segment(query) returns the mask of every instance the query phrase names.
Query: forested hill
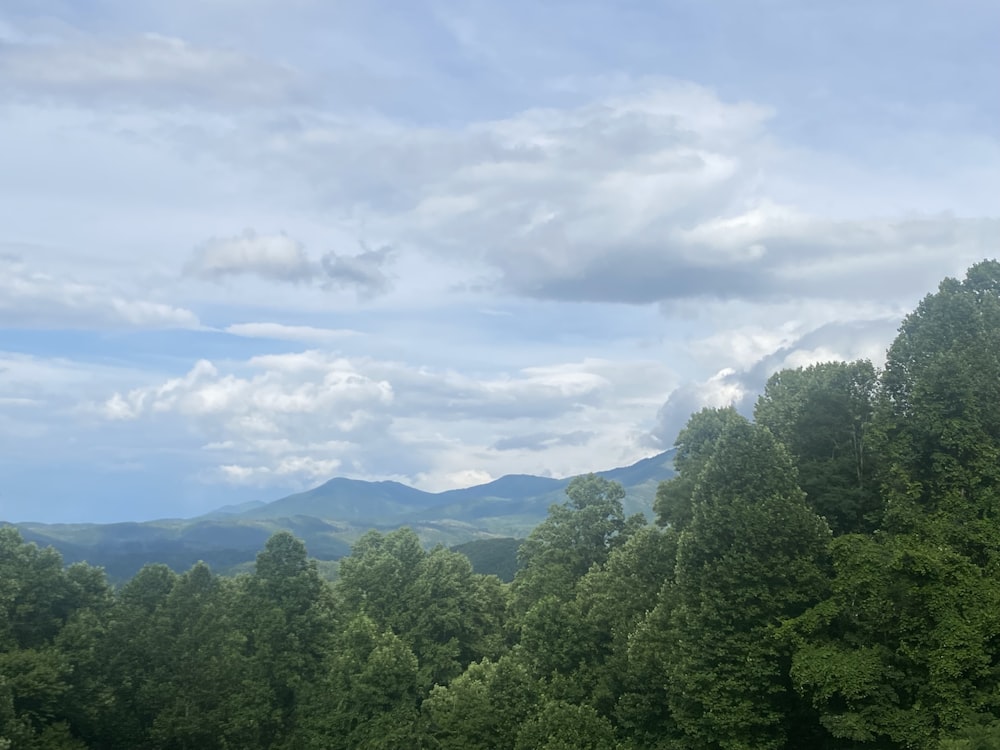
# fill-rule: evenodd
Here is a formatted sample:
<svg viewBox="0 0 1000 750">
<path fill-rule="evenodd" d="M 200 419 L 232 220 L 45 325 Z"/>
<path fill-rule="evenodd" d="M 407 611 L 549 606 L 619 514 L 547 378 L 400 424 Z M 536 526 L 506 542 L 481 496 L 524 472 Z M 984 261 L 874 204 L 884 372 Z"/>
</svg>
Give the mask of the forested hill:
<svg viewBox="0 0 1000 750">
<path fill-rule="evenodd" d="M 596 474 L 575 478 L 519 549 L 521 566 L 510 584 L 474 572 L 466 556 L 440 547 L 428 550 L 412 530 L 370 531 L 355 542 L 332 585 L 322 579 L 302 542 L 286 531 L 270 537 L 247 574 L 223 578 L 201 563 L 178 575 L 163 565 L 149 565 L 116 591 L 100 570 L 83 564 L 64 567 L 58 553 L 23 542 L 15 528 L 0 528 L 0 748 L 22 750 L 226 749 L 263 750 L 982 750 L 1000 746 L 1000 264 L 986 261 L 970 269 L 964 280 L 947 279 L 905 319 L 880 371 L 867 361 L 826 363 L 773 374 L 756 405 L 752 422 L 728 407 L 693 414 L 677 441 L 676 477 L 657 487 L 654 525 L 625 511 L 623 485 Z"/>
<path fill-rule="evenodd" d="M 161 562 L 180 573 L 201 559 L 218 571 L 237 570 L 250 564 L 267 539 L 276 531 L 289 531 L 306 542 L 311 555 L 320 560 L 337 560 L 350 552 L 350 545 L 369 529 L 390 530 L 405 525 L 414 529 L 423 543 L 462 544 L 473 540 L 503 537 L 524 537 L 545 518 L 549 505 L 562 501 L 569 480 L 526 475 L 512 475 L 482 485 L 436 493 L 425 492 L 396 482 L 374 482 L 335 478 L 311 490 L 269 502 L 227 507 L 194 519 L 108 524 L 16 524 L 26 540 L 53 547 L 69 562 L 85 562 L 103 567 L 115 582 L 132 577 L 144 564 Z M 621 483 L 625 489 L 624 507 L 627 513 L 643 513 L 652 519 L 652 504 L 658 483 L 673 476 L 673 449 L 629 466 L 598 473 Z"/>
</svg>

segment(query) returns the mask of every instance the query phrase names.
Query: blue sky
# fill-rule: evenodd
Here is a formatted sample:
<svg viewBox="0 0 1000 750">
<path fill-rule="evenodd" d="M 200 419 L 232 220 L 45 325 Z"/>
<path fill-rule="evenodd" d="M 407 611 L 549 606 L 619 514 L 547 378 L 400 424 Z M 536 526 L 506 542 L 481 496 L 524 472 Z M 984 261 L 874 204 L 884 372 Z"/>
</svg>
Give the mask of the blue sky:
<svg viewBox="0 0 1000 750">
<path fill-rule="evenodd" d="M 233 501 L 276 498 L 335 476 L 400 480 L 432 491 L 464 486 L 514 472 L 565 475 L 627 464 L 668 447 L 691 411 L 706 405 L 750 404 L 770 372 L 829 359 L 881 358 L 902 316 L 942 278 L 996 253 L 1000 236 L 1000 153 L 995 38 L 1000 8 L 995 2 L 651 2 L 322 2 L 315 0 L 178 0 L 170 2 L 7 0 L 0 9 L 0 516 L 13 521 L 106 521 L 194 515 Z"/>
</svg>

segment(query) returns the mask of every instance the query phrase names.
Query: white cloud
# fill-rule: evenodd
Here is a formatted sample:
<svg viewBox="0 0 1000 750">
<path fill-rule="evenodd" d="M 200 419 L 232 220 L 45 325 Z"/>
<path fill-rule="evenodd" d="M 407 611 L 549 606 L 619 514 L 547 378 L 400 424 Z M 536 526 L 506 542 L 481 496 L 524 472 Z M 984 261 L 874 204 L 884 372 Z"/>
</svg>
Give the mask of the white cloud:
<svg viewBox="0 0 1000 750">
<path fill-rule="evenodd" d="M 732 364 L 706 379 L 688 381 L 677 387 L 660 407 L 651 437 L 656 448 L 670 446 L 691 415 L 705 407 L 717 408 L 732 405 L 748 416 L 770 376 L 779 370 L 804 367 L 823 362 L 869 359 L 877 368 L 884 363 L 885 351 L 891 342 L 901 316 L 876 305 L 864 305 L 852 310 L 849 306 L 838 306 L 827 304 L 820 310 L 792 312 L 788 304 L 777 308 L 793 319 L 769 328 L 765 323 L 767 316 L 758 311 L 759 324 L 725 329 L 691 344 L 691 349 L 706 361 L 725 362 Z"/>
<path fill-rule="evenodd" d="M 605 3 L 427 7 L 386 15 L 375 6 L 268 0 L 236 13 L 236 2 L 106 3 L 98 15 L 73 13 L 63 0 L 18 1 L 0 20 L 0 93 L 6 148 L 0 150 L 0 245 L 25 259 L 0 261 L 0 325 L 58 329 L 38 336 L 14 330 L 10 346 L 40 355 L 0 372 L 0 414 L 9 447 L 31 433 L 124 452 L 155 471 L 285 489 L 329 469 L 364 478 L 396 477 L 432 488 L 513 471 L 562 474 L 626 463 L 648 451 L 657 409 L 673 391 L 674 425 L 703 404 L 749 400 L 773 370 L 829 357 L 880 356 L 899 317 L 945 276 L 997 251 L 1000 156 L 983 65 L 982 14 L 926 13 L 901 31 L 887 10 L 868 30 L 847 67 L 833 46 L 809 47 L 817 20 L 840 30 L 859 28 L 852 13 L 734 13 L 731 26 L 761 32 L 730 36 L 724 54 L 698 55 L 687 23 L 668 23 L 655 2 L 618 14 Z M 48 357 L 69 347 L 82 359 L 137 363 L 129 373 Z M 250 357 L 291 348 L 282 341 L 336 351 Z M 718 20 L 692 6 L 691 24 L 707 30 Z M 177 327 L 205 331 L 139 336 L 137 330 Z M 67 336 L 80 328 L 130 334 Z M 704 86 L 656 76 L 663 73 L 697 78 Z M 940 71 L 970 71 L 957 83 Z M 752 40 L 770 34 L 763 55 Z M 342 325 L 368 334 L 348 339 Z"/>
<path fill-rule="evenodd" d="M 479 282 L 516 295 L 559 300 L 641 303 L 688 298 L 775 300 L 788 298 L 863 299 L 879 293 L 896 301 L 991 252 L 1000 228 L 997 221 L 945 215 L 870 218 L 878 203 L 867 206 L 866 217 L 833 219 L 770 192 L 787 163 L 781 146 L 767 130 L 772 111 L 751 103 L 726 101 L 708 89 L 691 84 L 653 78 L 632 86 L 632 91 L 573 107 L 525 110 L 503 119 L 473 122 L 457 128 L 413 127 L 384 117 L 346 118 L 314 114 L 263 140 L 251 136 L 230 145 L 235 159 L 257 158 L 269 175 L 307 183 L 317 205 L 345 206 L 394 247 L 417 249 L 467 269 Z"/>
<path fill-rule="evenodd" d="M 665 369 L 652 363 L 617 363 L 599 359 L 527 368 L 514 373 L 479 377 L 366 358 L 353 359 L 313 350 L 298 353 L 256 356 L 242 363 L 199 362 L 186 374 L 155 385 L 114 393 L 100 405 L 100 412 L 111 422 L 178 419 L 195 427 L 205 440 L 203 451 L 216 462 L 215 479 L 251 484 L 310 483 L 339 471 L 364 478 L 396 475 L 435 488 L 449 487 L 460 476 L 496 475 L 523 461 L 523 470 L 538 471 L 539 453 L 533 445 L 494 447 L 499 440 L 538 433 L 543 426 L 566 425 L 565 433 L 552 439 L 550 447 L 563 456 L 552 469 L 581 472 L 622 454 L 631 460 L 644 451 L 634 438 L 623 439 L 620 428 L 608 429 L 623 420 L 639 435 L 636 422 L 665 396 Z"/>
<path fill-rule="evenodd" d="M 317 268 L 310 260 L 301 244 L 286 235 L 257 235 L 252 229 L 246 229 L 242 235 L 225 238 L 212 238 L 196 250 L 184 270 L 189 275 L 216 280 L 229 276 L 252 274 L 276 280 L 292 282 L 310 280 L 317 272 Z"/>
<path fill-rule="evenodd" d="M 346 338 L 360 335 L 358 331 L 347 329 L 334 329 L 261 322 L 259 323 L 246 323 L 229 325 L 224 329 L 226 333 L 241 337 L 270 339 L 318 344 L 330 344 L 342 341 Z"/>
<path fill-rule="evenodd" d="M 334 459 L 319 460 L 308 456 L 292 456 L 282 458 L 273 466 L 249 466 L 234 464 L 229 464 L 218 467 L 218 474 L 224 481 L 235 484 L 269 484 L 275 480 L 292 479 L 300 481 L 318 483 L 332 477 L 340 466 L 340 460 Z"/>
<path fill-rule="evenodd" d="M 198 318 L 192 311 L 163 302 L 140 299 L 120 292 L 103 284 L 62 277 L 32 269 L 28 264 L 22 261 L 0 257 L 0 321 L 14 326 L 68 328 L 198 328 Z"/>
</svg>

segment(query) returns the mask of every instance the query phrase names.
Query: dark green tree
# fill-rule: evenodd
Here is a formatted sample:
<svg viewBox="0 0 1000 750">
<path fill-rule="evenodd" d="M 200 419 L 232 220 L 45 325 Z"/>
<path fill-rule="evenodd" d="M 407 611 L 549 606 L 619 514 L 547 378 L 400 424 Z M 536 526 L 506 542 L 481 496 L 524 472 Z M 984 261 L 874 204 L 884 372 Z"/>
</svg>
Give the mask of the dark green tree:
<svg viewBox="0 0 1000 750">
<path fill-rule="evenodd" d="M 78 735 L 92 729 L 93 712 L 89 710 L 88 701 L 100 702 L 103 690 L 97 675 L 93 672 L 89 653 L 110 604 L 110 592 L 101 571 L 79 564 L 65 571 L 59 553 L 24 542 L 19 533 L 9 526 L 0 529 L 0 744 L 21 750 L 42 750 L 84 747 Z"/>
<path fill-rule="evenodd" d="M 766 429 L 737 421 L 723 430 L 697 481 L 693 495 L 693 518 L 679 539 L 675 583 L 663 593 L 673 600 L 669 607 L 670 636 L 664 658 L 668 700 L 673 718 L 686 736 L 686 747 L 731 750 L 761 750 L 808 746 L 813 739 L 789 678 L 790 650 L 775 637 L 776 625 L 800 614 L 821 598 L 827 582 L 823 563 L 830 533 L 826 523 L 809 509 L 796 482 L 795 469 L 787 452 Z"/>
<path fill-rule="evenodd" d="M 488 659 L 470 665 L 466 671 L 447 686 L 436 686 L 423 702 L 421 709 L 429 721 L 428 731 L 441 750 L 514 750 L 518 733 L 526 720 L 534 715 L 539 699 L 541 686 L 518 659 L 506 656 L 495 662 Z"/>
<path fill-rule="evenodd" d="M 828 522 L 834 534 L 869 532 L 878 527 L 881 520 L 881 497 L 875 477 L 876 460 L 871 433 L 878 384 L 877 373 L 869 361 L 831 362 L 775 373 L 769 380 L 755 407 L 755 421 L 770 430 L 790 452 L 798 470 L 799 482 L 809 505 Z"/>
<path fill-rule="evenodd" d="M 304 543 L 287 532 L 278 532 L 271 537 L 257 557 L 253 574 L 241 580 L 235 606 L 236 624 L 245 635 L 244 652 L 251 661 L 256 685 L 266 691 L 267 710 L 258 710 L 261 743 L 268 748 L 296 747 L 296 731 L 302 692 L 318 679 L 326 668 L 325 662 L 337 626 L 332 592 L 317 570 L 315 562 L 309 559 Z"/>
<path fill-rule="evenodd" d="M 98 717 L 98 748 L 143 747 L 149 744 L 149 733 L 159 707 L 145 698 L 154 690 L 155 677 L 153 671 L 164 644 L 158 641 L 154 627 L 177 581 L 177 575 L 163 564 L 146 565 L 118 591 L 105 633 L 96 646 L 96 657 L 101 667 L 109 695 Z"/>
<path fill-rule="evenodd" d="M 148 733 L 151 747 L 175 750 L 198 750 L 261 747 L 261 711 L 267 706 L 245 648 L 245 638 L 234 616 L 235 586 L 214 576 L 205 564 L 199 563 L 177 579 L 162 606 L 155 610 L 148 629 L 152 648 L 145 655 L 149 667 L 139 696 L 152 720 Z"/>
<path fill-rule="evenodd" d="M 1000 624 L 995 616 L 1000 600 L 1000 412 L 1000 264 L 990 260 L 970 268 L 964 280 L 947 279 L 905 319 L 887 355 L 874 422 L 885 510 L 880 530 L 873 537 L 845 536 L 832 545 L 836 573 L 831 597 L 788 626 L 797 641 L 793 674 L 800 688 L 820 711 L 824 725 L 844 743 L 863 741 L 880 747 L 935 748 L 939 739 L 992 720 L 997 712 L 996 686 L 1000 675 Z"/>
<path fill-rule="evenodd" d="M 507 605 L 504 590 L 497 577 L 474 574 L 467 557 L 440 547 L 425 553 L 414 531 L 404 528 L 385 535 L 370 531 L 353 548 L 351 556 L 341 561 L 337 590 L 347 611 L 365 614 L 381 629 L 388 629 L 412 649 L 419 662 L 422 688 L 428 689 L 435 684 L 444 684 L 461 673 L 469 664 L 486 656 L 496 657 L 502 645 L 500 621 Z"/>
<path fill-rule="evenodd" d="M 543 703 L 538 713 L 524 724 L 518 735 L 514 750 L 614 750 L 616 743 L 614 732 L 610 723 L 592 708 L 556 700 Z"/>
<path fill-rule="evenodd" d="M 882 384 L 882 398 L 878 417 L 886 468 L 883 475 L 887 498 L 887 525 L 894 531 L 931 535 L 971 556 L 980 565 L 996 566 L 1000 544 L 1000 296 L 1000 262 L 986 261 L 970 268 L 964 280 L 945 279 L 935 294 L 928 295 L 904 321 L 888 353 Z"/>
<path fill-rule="evenodd" d="M 660 484 L 657 491 L 654 506 L 658 524 L 680 531 L 688 526 L 693 516 L 692 499 L 695 485 L 708 459 L 712 454 L 716 442 L 728 426 L 747 422 L 733 407 L 719 408 L 706 408 L 693 415 L 675 441 L 676 450 L 673 461 L 677 476 Z"/>
<path fill-rule="evenodd" d="M 418 706 L 421 695 L 417 658 L 403 640 L 388 629 L 380 629 L 370 617 L 359 613 L 337 635 L 327 665 L 326 674 L 304 695 L 296 747 L 302 750 L 372 750 L 408 747 L 419 748 L 424 736 L 420 728 Z"/>
<path fill-rule="evenodd" d="M 523 613 L 534 603 L 549 595 L 564 599 L 572 598 L 576 583 L 595 565 L 603 564 L 613 548 L 624 543 L 632 532 L 643 525 L 642 516 L 625 519 L 622 502 L 626 493 L 621 485 L 593 474 L 574 478 L 566 488 L 567 502 L 550 506 L 547 519 L 534 529 L 518 550 L 522 566 L 513 583 L 516 610 Z"/>
<path fill-rule="evenodd" d="M 621 706 L 630 705 L 636 693 L 645 693 L 649 687 L 644 674 L 635 674 L 629 660 L 629 649 L 636 631 L 656 602 L 660 591 L 665 584 L 673 580 L 676 563 L 678 533 L 672 529 L 661 530 L 655 527 L 644 527 L 631 536 L 625 544 L 614 549 L 603 566 L 593 568 L 580 582 L 577 588 L 576 607 L 589 638 L 583 658 L 570 679 L 585 691 L 588 703 L 605 716 L 614 716 Z"/>
</svg>

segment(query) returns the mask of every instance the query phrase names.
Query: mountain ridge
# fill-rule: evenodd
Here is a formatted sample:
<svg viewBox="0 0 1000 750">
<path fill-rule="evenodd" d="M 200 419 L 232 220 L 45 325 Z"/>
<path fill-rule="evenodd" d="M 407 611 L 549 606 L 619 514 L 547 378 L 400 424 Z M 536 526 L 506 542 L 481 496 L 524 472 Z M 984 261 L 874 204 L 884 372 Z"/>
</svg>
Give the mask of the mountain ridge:
<svg viewBox="0 0 1000 750">
<path fill-rule="evenodd" d="M 332 561 L 349 553 L 351 544 L 371 528 L 383 531 L 410 525 L 425 544 L 455 545 L 479 539 L 526 536 L 546 515 L 550 505 L 564 501 L 564 489 L 574 477 L 556 478 L 514 473 L 480 485 L 431 493 L 392 480 L 372 481 L 335 477 L 311 489 L 266 502 L 258 501 L 227 505 L 193 518 L 99 524 L 64 524 L 14 523 L 26 540 L 57 549 L 67 563 L 82 561 L 105 567 L 111 580 L 129 579 L 143 564 L 161 562 L 182 571 L 201 559 L 219 570 L 235 570 L 252 563 L 269 535 L 286 529 L 302 538 L 313 558 Z M 673 476 L 673 451 L 667 451 L 626 466 L 593 473 L 621 483 L 626 491 L 625 512 L 652 515 L 652 504 L 658 483 Z"/>
</svg>

